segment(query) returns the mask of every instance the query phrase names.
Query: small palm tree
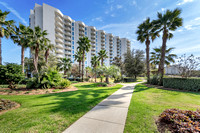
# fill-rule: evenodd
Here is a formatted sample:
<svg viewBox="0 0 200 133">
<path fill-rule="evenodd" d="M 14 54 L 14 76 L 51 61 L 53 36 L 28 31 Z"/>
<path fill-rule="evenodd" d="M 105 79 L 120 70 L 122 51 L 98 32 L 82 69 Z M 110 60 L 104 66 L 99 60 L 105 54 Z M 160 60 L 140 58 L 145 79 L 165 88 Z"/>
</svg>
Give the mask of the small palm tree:
<svg viewBox="0 0 200 133">
<path fill-rule="evenodd" d="M 147 81 L 149 84 L 150 80 L 150 69 L 149 54 L 150 38 L 153 41 L 155 38 L 159 36 L 158 32 L 154 31 L 153 28 L 153 23 L 150 22 L 150 18 L 147 18 L 143 23 L 138 26 L 138 28 L 137 32 L 136 32 L 138 36 L 137 35 L 137 40 L 141 42 L 142 43 L 144 43 L 145 41 L 146 47 L 146 62 L 147 74 L 146 72 L 147 77 Z"/>
<path fill-rule="evenodd" d="M 47 65 L 48 63 L 49 52 L 52 50 L 54 50 L 54 45 L 49 42 L 51 41 L 47 38 L 44 38 L 44 42 L 45 56 L 45 61 Z"/>
<path fill-rule="evenodd" d="M 151 64 L 158 65 L 160 64 L 160 60 L 161 56 L 162 47 L 158 48 L 154 48 L 153 50 L 155 51 L 151 52 L 151 59 L 150 60 Z M 174 58 L 178 57 L 177 56 L 176 54 L 170 54 L 173 49 L 176 49 L 172 47 L 173 48 L 170 48 L 166 49 L 165 54 L 166 54 L 165 57 L 165 63 L 166 65 L 170 65 L 171 62 L 175 63 L 173 62 L 175 62 Z"/>
<path fill-rule="evenodd" d="M 91 67 L 88 66 L 85 68 L 86 72 L 86 77 L 88 77 L 88 73 L 91 71 Z"/>
<path fill-rule="evenodd" d="M 9 13 L 10 12 L 4 11 L 6 12 L 2 12 L 0 9 L 0 66 L 2 63 L 2 55 L 1 42 L 1 38 L 6 37 L 8 39 L 14 32 L 15 34 L 14 29 L 14 23 L 16 23 L 12 20 L 6 21 L 6 18 Z"/>
<path fill-rule="evenodd" d="M 155 29 L 156 29 L 163 34 L 162 39 L 162 46 L 160 62 L 158 72 L 159 72 L 161 76 L 161 80 L 160 83 L 162 83 L 162 79 L 164 74 L 165 55 L 167 39 L 171 39 L 173 36 L 173 34 L 169 31 L 175 31 L 178 27 L 182 26 L 183 20 L 180 16 L 181 12 L 181 10 L 180 9 L 177 9 L 173 10 L 167 10 L 164 14 L 160 13 L 157 14 L 158 19 L 154 21 L 153 21 Z"/>
<path fill-rule="evenodd" d="M 66 76 L 66 73 L 71 69 L 72 63 L 70 59 L 71 58 L 61 58 L 59 61 L 58 66 L 58 70 L 63 71 L 64 71 L 64 76 Z"/>
<path fill-rule="evenodd" d="M 88 37 L 83 37 L 78 39 L 80 40 L 77 42 L 79 46 L 77 48 L 82 54 L 82 82 L 83 80 L 84 74 L 84 70 L 85 58 L 85 54 L 87 51 L 88 53 L 91 47 L 90 40 L 89 41 Z"/>
<path fill-rule="evenodd" d="M 46 30 L 42 31 L 42 29 L 38 26 L 34 28 L 34 31 L 33 29 L 29 29 L 29 35 L 30 33 L 29 40 L 29 46 L 32 52 L 34 52 L 35 55 L 34 56 L 33 60 L 34 64 L 35 72 L 38 73 L 38 61 L 39 51 L 43 50 L 44 49 L 44 45 L 46 38 L 45 36 L 47 35 L 47 31 Z"/>
<path fill-rule="evenodd" d="M 28 29 L 30 29 L 22 24 L 19 24 L 19 27 L 16 27 L 15 34 L 16 32 L 16 35 L 12 35 L 11 38 L 14 42 L 15 43 L 17 43 L 20 47 L 21 45 L 21 59 L 22 71 L 24 74 L 24 52 L 27 47 L 28 49 L 28 44 L 29 42 L 28 37 L 29 33 L 28 35 Z"/>
<path fill-rule="evenodd" d="M 82 59 L 82 55 L 81 51 L 78 50 L 75 55 L 75 59 L 79 64 L 79 78 L 81 74 L 81 65 Z"/>
<path fill-rule="evenodd" d="M 96 55 L 91 58 L 91 63 L 95 73 L 95 83 L 96 81 L 96 74 L 97 76 L 96 72 L 97 73 L 96 69 L 99 64 L 99 59 Z"/>
<path fill-rule="evenodd" d="M 106 51 L 107 50 L 101 50 L 98 52 L 99 60 L 101 60 L 101 66 L 103 66 L 104 59 L 108 58 Z"/>
</svg>

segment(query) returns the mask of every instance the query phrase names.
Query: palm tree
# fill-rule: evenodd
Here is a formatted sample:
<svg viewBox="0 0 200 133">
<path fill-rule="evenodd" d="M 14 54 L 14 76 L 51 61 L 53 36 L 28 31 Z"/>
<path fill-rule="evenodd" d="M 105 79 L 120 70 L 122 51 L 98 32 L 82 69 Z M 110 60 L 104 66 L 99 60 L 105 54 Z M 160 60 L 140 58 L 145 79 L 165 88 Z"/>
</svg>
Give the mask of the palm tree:
<svg viewBox="0 0 200 133">
<path fill-rule="evenodd" d="M 101 59 L 101 66 L 103 66 L 104 59 L 108 58 L 106 51 L 107 50 L 101 50 L 98 52 L 99 58 L 100 61 Z"/>
<path fill-rule="evenodd" d="M 45 49 L 44 47 L 45 51 L 45 61 L 47 65 L 48 63 L 49 52 L 54 49 L 54 45 L 49 42 L 51 41 L 47 38 L 44 39 L 44 43 Z"/>
<path fill-rule="evenodd" d="M 79 64 L 79 78 L 81 74 L 81 68 L 82 56 L 82 52 L 81 54 L 80 50 L 78 50 L 75 55 L 75 59 Z"/>
<path fill-rule="evenodd" d="M 13 32 L 14 34 L 14 30 L 13 26 L 14 28 L 14 23 L 16 23 L 12 20 L 6 21 L 6 18 L 9 13 L 10 12 L 4 11 L 6 12 L 2 12 L 0 9 L 0 65 L 2 65 L 2 55 L 1 42 L 1 38 L 5 37 L 4 36 L 8 39 L 12 34 Z"/>
<path fill-rule="evenodd" d="M 84 71 L 85 57 L 85 52 L 89 52 L 89 51 L 91 47 L 90 40 L 89 41 L 88 37 L 83 37 L 78 39 L 80 40 L 77 42 L 79 45 L 77 48 L 82 54 L 82 82 L 83 80 L 84 75 Z"/>
<path fill-rule="evenodd" d="M 66 75 L 67 72 L 71 69 L 72 63 L 70 59 L 71 58 L 61 58 L 59 61 L 58 65 L 58 69 L 61 71 L 64 71 L 64 75 Z"/>
<path fill-rule="evenodd" d="M 91 63 L 95 73 L 95 83 L 96 81 L 96 69 L 99 64 L 99 59 L 96 55 L 91 58 Z"/>
<path fill-rule="evenodd" d="M 91 71 L 91 67 L 88 66 L 85 68 L 86 72 L 86 77 L 88 77 L 88 73 Z"/>
<path fill-rule="evenodd" d="M 162 32 L 163 36 L 162 37 L 162 46 L 160 62 L 158 71 L 161 76 L 161 79 L 160 83 L 162 83 L 162 81 L 164 73 L 165 56 L 166 47 L 167 39 L 171 39 L 173 36 L 173 34 L 169 31 L 175 31 L 178 27 L 182 26 L 183 20 L 184 19 L 180 18 L 181 10 L 177 8 L 172 11 L 171 10 L 167 10 L 164 14 L 160 13 L 157 14 L 158 19 L 154 21 L 153 21 L 155 29 L 159 30 L 158 31 L 158 32 Z"/>
<path fill-rule="evenodd" d="M 32 52 L 34 51 L 34 55 L 35 53 L 33 60 L 34 64 L 35 72 L 38 73 L 38 59 L 39 51 L 44 49 L 44 45 L 46 38 L 45 36 L 47 35 L 47 31 L 46 30 L 42 31 L 42 29 L 38 26 L 33 29 L 35 30 L 29 29 L 30 36 L 29 40 L 30 39 L 29 45 Z"/>
<path fill-rule="evenodd" d="M 24 52 L 26 47 L 27 49 L 29 41 L 28 38 L 28 31 L 29 27 L 24 26 L 23 24 L 19 24 L 19 27 L 16 27 L 16 35 L 12 35 L 11 38 L 14 42 L 15 43 L 17 43 L 20 47 L 21 45 L 21 61 L 22 69 L 22 73 L 24 73 Z"/>
<path fill-rule="evenodd" d="M 150 18 L 147 18 L 143 23 L 138 26 L 138 29 L 136 33 L 138 36 L 137 35 L 137 40 L 141 42 L 142 43 L 144 43 L 145 41 L 146 47 L 146 64 L 147 74 L 146 72 L 147 77 L 147 81 L 149 84 L 150 80 L 150 69 L 149 65 L 150 66 L 149 58 L 149 54 L 150 38 L 153 41 L 155 38 L 159 36 L 158 32 L 154 31 L 153 29 L 153 25 L 150 21 Z"/>
<path fill-rule="evenodd" d="M 151 52 L 151 60 L 150 58 L 151 64 L 158 65 L 160 64 L 160 60 L 161 56 L 162 47 L 158 48 L 154 48 L 153 50 L 155 51 Z M 166 54 L 165 57 L 165 63 L 166 65 L 170 65 L 171 62 L 175 63 L 173 62 L 175 62 L 174 58 L 178 57 L 177 56 L 176 54 L 170 54 L 170 52 L 174 49 L 176 48 L 171 47 L 173 48 L 170 48 L 166 49 L 165 54 Z"/>
</svg>

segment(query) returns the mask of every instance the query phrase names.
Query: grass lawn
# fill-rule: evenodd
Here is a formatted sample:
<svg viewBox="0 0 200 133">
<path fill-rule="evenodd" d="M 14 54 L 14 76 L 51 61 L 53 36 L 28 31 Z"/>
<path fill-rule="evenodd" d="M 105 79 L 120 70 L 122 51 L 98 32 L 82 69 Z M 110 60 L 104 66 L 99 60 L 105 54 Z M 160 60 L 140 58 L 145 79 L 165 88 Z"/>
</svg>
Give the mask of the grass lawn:
<svg viewBox="0 0 200 133">
<path fill-rule="evenodd" d="M 183 109 L 197 111 L 195 110 L 200 109 L 200 93 L 188 92 L 184 92 L 168 90 L 164 90 L 155 88 L 149 88 L 144 85 L 139 84 L 135 87 L 135 91 L 134 91 L 129 109 L 128 116 L 126 122 L 125 129 L 124 133 L 147 133 L 158 132 L 157 129 L 155 122 L 155 118 L 156 120 L 160 114 L 166 109 L 173 108 Z"/>
<path fill-rule="evenodd" d="M 21 107 L 17 109 L 9 111 L 1 115 L 0 116 L 0 132 L 57 132 L 55 133 L 63 131 L 74 122 L 101 101 L 117 90 L 123 86 L 121 85 L 117 85 L 113 87 L 96 87 L 96 83 L 81 83 L 73 85 L 79 89 L 77 91 L 58 93 L 51 94 L 35 95 L 17 95 L 19 96 L 0 95 L 0 98 L 15 101 L 21 104 Z"/>
</svg>

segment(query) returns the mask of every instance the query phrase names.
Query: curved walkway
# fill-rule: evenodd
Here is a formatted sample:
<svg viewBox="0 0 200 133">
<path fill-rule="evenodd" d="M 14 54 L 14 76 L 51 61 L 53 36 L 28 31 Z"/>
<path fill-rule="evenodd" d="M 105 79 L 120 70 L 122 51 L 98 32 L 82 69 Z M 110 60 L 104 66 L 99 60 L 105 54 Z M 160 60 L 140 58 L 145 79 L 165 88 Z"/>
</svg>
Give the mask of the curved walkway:
<svg viewBox="0 0 200 133">
<path fill-rule="evenodd" d="M 65 133 L 123 133 L 124 128 L 128 111 L 128 109 L 132 95 L 134 88 L 134 86 L 139 83 L 133 83 L 131 84 L 123 84 L 124 86 L 105 99 L 91 110 L 74 123 L 68 128 L 63 132 Z"/>
</svg>

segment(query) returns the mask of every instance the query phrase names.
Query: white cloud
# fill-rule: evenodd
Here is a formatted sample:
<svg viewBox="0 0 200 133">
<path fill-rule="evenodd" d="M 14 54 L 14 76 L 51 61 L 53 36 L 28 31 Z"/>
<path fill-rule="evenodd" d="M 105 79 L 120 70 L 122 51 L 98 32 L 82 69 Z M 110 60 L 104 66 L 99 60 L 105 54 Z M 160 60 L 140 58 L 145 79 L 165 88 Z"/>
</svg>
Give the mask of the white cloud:
<svg viewBox="0 0 200 133">
<path fill-rule="evenodd" d="M 184 28 L 187 30 L 192 30 L 192 25 L 186 25 Z"/>
<path fill-rule="evenodd" d="M 115 1 L 113 0 L 107 0 L 107 4 L 113 3 Z"/>
<path fill-rule="evenodd" d="M 182 0 L 182 2 L 180 2 L 176 5 L 181 5 L 191 2 L 193 2 L 193 0 Z"/>
<path fill-rule="evenodd" d="M 196 20 L 200 20 L 200 17 L 198 17 L 194 19 L 194 20 L 198 21 Z"/>
<path fill-rule="evenodd" d="M 111 17 L 115 17 L 115 14 L 111 14 Z"/>
<path fill-rule="evenodd" d="M 97 21 L 102 22 L 103 21 L 102 17 L 95 17 L 97 18 L 93 18 L 92 21 Z"/>
<path fill-rule="evenodd" d="M 19 13 L 14 9 L 13 8 L 8 6 L 8 4 L 4 2 L 0 2 L 0 4 L 4 6 L 5 7 L 19 19 L 20 19 L 20 21 L 26 25 L 28 25 L 28 24 L 25 19 L 21 17 Z"/>
<path fill-rule="evenodd" d="M 199 45 L 191 46 L 193 47 L 189 46 L 188 48 L 188 46 L 184 48 L 180 49 L 175 49 L 176 54 L 182 54 L 192 52 L 198 52 L 200 48 L 200 43 Z"/>
<path fill-rule="evenodd" d="M 119 9 L 123 8 L 123 6 L 121 5 L 117 5 L 116 8 Z"/>
<path fill-rule="evenodd" d="M 153 4 L 156 6 L 159 4 L 157 2 Z"/>
</svg>

